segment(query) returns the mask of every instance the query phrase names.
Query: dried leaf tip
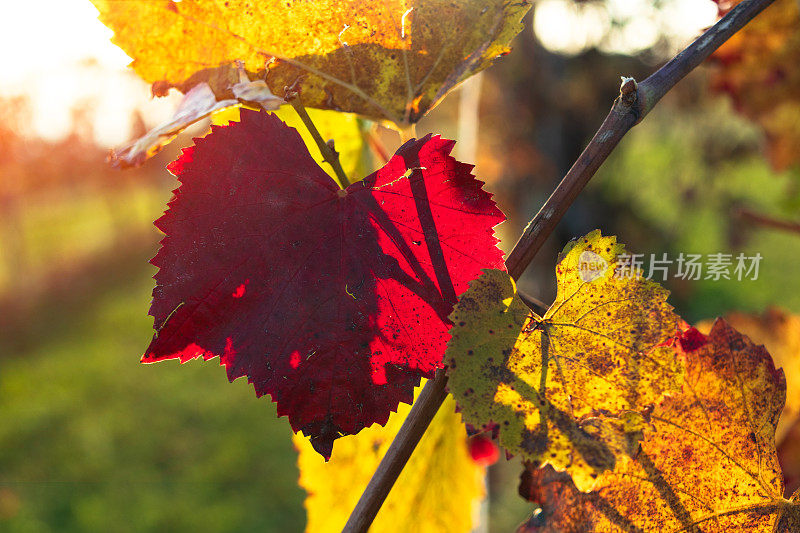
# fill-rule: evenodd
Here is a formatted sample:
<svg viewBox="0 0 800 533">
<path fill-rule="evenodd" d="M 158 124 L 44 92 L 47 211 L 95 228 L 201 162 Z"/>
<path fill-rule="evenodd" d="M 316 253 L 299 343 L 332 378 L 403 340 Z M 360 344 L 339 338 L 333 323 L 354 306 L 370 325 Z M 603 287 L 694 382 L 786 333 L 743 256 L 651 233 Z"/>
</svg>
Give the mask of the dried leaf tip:
<svg viewBox="0 0 800 533">
<path fill-rule="evenodd" d="M 624 96 L 635 92 L 638 87 L 636 80 L 634 78 L 622 76 L 621 79 L 620 94 Z"/>
<path fill-rule="evenodd" d="M 621 78 L 620 97 L 622 101 L 626 106 L 631 107 L 636 103 L 638 94 L 638 84 L 634 78 L 622 76 Z"/>
</svg>

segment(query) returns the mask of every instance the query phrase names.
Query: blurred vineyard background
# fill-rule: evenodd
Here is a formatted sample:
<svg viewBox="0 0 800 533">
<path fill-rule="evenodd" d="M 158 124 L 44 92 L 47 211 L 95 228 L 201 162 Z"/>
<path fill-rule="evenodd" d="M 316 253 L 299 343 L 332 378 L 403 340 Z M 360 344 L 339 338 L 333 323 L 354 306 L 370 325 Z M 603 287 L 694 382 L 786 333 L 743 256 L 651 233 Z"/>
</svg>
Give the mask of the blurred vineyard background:
<svg viewBox="0 0 800 533">
<path fill-rule="evenodd" d="M 69 118 L 55 135 L 42 135 L 41 93 L 24 91 L 27 82 L 0 85 L 0 531 L 31 533 L 101 531 L 286 532 L 302 530 L 304 515 L 289 427 L 266 398 L 257 400 L 245 381 L 229 384 L 215 362 L 145 366 L 137 362 L 153 331 L 147 312 L 155 269 L 148 264 L 161 239 L 151 222 L 162 213 L 176 182 L 163 167 L 208 126 L 200 124 L 140 168 L 119 172 L 104 163 L 111 141 L 98 134 L 96 100 L 90 96 L 63 103 Z M 772 304 L 800 313 L 800 235 L 757 226 L 739 216 L 743 209 L 782 219 L 798 220 L 800 173 L 796 167 L 776 173 L 763 156 L 764 138 L 758 128 L 734 113 L 726 97 L 708 92 L 708 69 L 699 69 L 675 90 L 626 139 L 573 207 L 521 281 L 523 288 L 546 302 L 554 297 L 553 263 L 564 242 L 599 226 L 639 253 L 760 253 L 763 257 L 758 281 L 668 281 L 673 303 L 687 320 L 695 321 L 737 310 L 760 312 Z M 684 1 L 636 2 L 637 9 L 623 17 L 616 1 L 572 2 L 548 0 L 534 6 L 576 29 L 572 42 L 537 17 L 531 17 L 512 54 L 482 76 L 475 172 L 511 218 L 500 230 L 507 251 L 599 125 L 617 93 L 620 73 L 642 79 L 690 36 L 675 31 Z M 507 531 L 526 517 L 531 508 L 516 496 L 517 467 L 501 461 L 489 472 L 489 531 Z M 420 125 L 419 133 L 433 131 L 457 138 L 460 92 L 455 92 Z M 131 104 L 117 138 L 134 138 L 159 121 Z M 134 85 L 141 101 L 149 88 L 118 68 L 107 75 Z M 650 22 L 646 40 L 626 26 L 637 16 Z M 603 33 L 585 21 L 599 13 L 608 20 Z M 61 3 L 92 18 L 91 10 L 78 1 Z M 86 68 L 86 63 L 62 63 L 62 73 Z M 46 83 L 57 93 L 60 79 L 51 72 Z M 90 65 L 96 80 L 107 66 Z M 388 144 L 397 141 L 384 131 Z"/>
</svg>

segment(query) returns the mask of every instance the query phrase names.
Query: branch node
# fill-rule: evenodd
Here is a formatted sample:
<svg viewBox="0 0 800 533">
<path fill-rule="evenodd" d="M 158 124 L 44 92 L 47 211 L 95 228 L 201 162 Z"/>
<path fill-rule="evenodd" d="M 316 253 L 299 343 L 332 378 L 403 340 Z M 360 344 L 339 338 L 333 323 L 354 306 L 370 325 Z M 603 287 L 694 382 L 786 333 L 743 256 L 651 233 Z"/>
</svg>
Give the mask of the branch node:
<svg viewBox="0 0 800 533">
<path fill-rule="evenodd" d="M 622 76 L 621 78 L 620 95 L 624 97 L 633 94 L 637 91 L 638 85 L 635 79 L 631 77 Z"/>
</svg>

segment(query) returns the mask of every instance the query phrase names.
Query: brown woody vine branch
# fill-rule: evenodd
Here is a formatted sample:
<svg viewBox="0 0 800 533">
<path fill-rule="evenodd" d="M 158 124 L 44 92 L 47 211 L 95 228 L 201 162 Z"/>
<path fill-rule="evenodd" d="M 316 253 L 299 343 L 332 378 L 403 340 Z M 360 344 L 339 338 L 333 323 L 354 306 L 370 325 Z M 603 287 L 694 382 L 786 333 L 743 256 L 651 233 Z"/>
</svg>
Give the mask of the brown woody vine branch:
<svg viewBox="0 0 800 533">
<path fill-rule="evenodd" d="M 539 211 L 528 224 L 506 260 L 508 271 L 515 280 L 519 278 L 574 200 L 629 130 L 644 118 L 661 98 L 714 51 L 775 0 L 744 0 L 685 49 L 640 84 L 631 78 L 623 78 L 620 95 L 615 101 L 610 112 L 591 141 Z M 344 527 L 343 533 L 359 533 L 366 532 L 417 444 L 446 397 L 447 374 L 440 370 L 434 379 L 426 384 L 397 435 L 390 446 Z"/>
</svg>

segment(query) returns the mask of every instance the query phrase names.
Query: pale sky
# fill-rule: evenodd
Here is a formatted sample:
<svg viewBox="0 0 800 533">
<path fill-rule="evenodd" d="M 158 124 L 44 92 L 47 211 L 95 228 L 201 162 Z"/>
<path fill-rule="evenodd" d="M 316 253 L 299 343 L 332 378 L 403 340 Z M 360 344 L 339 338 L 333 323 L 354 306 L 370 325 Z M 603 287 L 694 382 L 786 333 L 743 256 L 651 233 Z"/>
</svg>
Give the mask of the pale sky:
<svg viewBox="0 0 800 533">
<path fill-rule="evenodd" d="M 31 133 L 54 139 L 63 136 L 70 129 L 72 105 L 89 102 L 97 141 L 107 146 L 119 145 L 129 140 L 131 111 L 140 108 L 150 126 L 167 119 L 177 104 L 178 96 L 151 100 L 148 85 L 137 78 L 127 66 L 131 59 L 110 42 L 111 32 L 97 20 L 97 11 L 88 0 L 39 0 L 34 2 L 10 0 L 0 0 L 0 97 L 26 93 L 32 101 L 34 114 Z M 670 0 L 663 11 L 655 11 L 650 0 L 608 0 L 602 9 L 590 1 L 578 4 L 571 0 L 538 0 L 533 31 L 546 48 L 562 53 L 573 54 L 588 46 L 598 46 L 602 51 L 627 53 L 649 48 L 659 33 L 665 32 L 671 35 L 676 47 L 685 45 L 716 19 L 716 6 L 709 0 Z"/>
<path fill-rule="evenodd" d="M 130 117 L 133 109 L 141 108 L 149 124 L 154 124 L 168 117 L 177 103 L 178 97 L 151 100 L 148 84 L 138 79 L 127 66 L 132 59 L 109 41 L 112 32 L 97 20 L 97 11 L 88 0 L 42 0 L 34 1 L 0 0 L 0 97 L 23 94 L 31 98 L 34 115 L 31 133 L 54 139 L 62 136 L 70 129 L 71 117 L 70 109 L 73 105 L 88 102 L 93 113 L 96 138 L 106 146 L 116 146 L 130 138 Z"/>
</svg>

